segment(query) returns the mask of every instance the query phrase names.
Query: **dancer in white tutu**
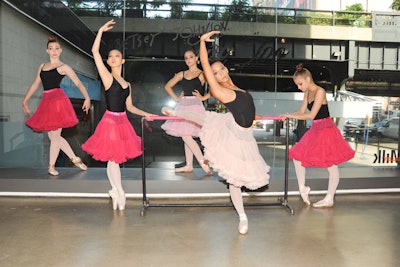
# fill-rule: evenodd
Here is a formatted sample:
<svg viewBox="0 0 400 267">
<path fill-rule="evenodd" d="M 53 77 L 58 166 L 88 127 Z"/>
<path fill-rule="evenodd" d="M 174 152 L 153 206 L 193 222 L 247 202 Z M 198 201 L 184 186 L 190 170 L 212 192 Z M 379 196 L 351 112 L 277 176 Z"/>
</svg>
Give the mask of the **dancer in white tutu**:
<svg viewBox="0 0 400 267">
<path fill-rule="evenodd" d="M 205 77 L 209 85 L 212 95 L 227 107 L 230 112 L 226 113 L 219 113 L 207 111 L 203 114 L 187 111 L 174 111 L 167 108 L 163 108 L 163 113 L 167 115 L 175 115 L 195 122 L 202 126 L 199 136 L 204 147 L 205 157 L 209 162 L 210 166 L 229 184 L 229 188 L 232 201 L 240 219 L 238 229 L 241 234 L 246 234 L 248 231 L 248 220 L 244 208 L 241 187 L 244 186 L 252 190 L 265 186 L 269 183 L 269 171 L 270 167 L 266 164 L 262 156 L 260 155 L 256 141 L 253 135 L 252 126 L 255 116 L 255 108 L 252 96 L 245 91 L 239 88 L 232 82 L 227 69 L 222 63 L 218 61 L 210 65 L 208 58 L 208 53 L 206 47 L 206 42 L 213 42 L 212 36 L 221 32 L 213 31 L 200 36 L 200 59 Z"/>
<path fill-rule="evenodd" d="M 184 111 L 188 110 L 200 113 L 205 113 L 205 109 L 202 101 L 207 100 L 210 96 L 210 94 L 205 94 L 204 89 L 205 78 L 201 70 L 197 66 L 198 58 L 193 50 L 189 50 L 184 53 L 184 59 L 188 69 L 177 73 L 169 80 L 165 86 L 165 90 L 178 104 L 175 109 L 177 111 Z M 193 171 L 193 156 L 195 156 L 203 170 L 209 175 L 213 174 L 206 161 L 197 142 L 192 137 L 198 137 L 201 126 L 191 121 L 183 120 L 167 120 L 161 127 L 169 135 L 177 137 L 181 137 L 184 143 L 185 157 L 186 165 L 175 169 L 175 172 L 180 173 L 184 172 L 185 173 Z M 182 90 L 183 90 L 179 96 L 176 95 L 173 89 L 179 82 L 182 86 Z"/>
</svg>

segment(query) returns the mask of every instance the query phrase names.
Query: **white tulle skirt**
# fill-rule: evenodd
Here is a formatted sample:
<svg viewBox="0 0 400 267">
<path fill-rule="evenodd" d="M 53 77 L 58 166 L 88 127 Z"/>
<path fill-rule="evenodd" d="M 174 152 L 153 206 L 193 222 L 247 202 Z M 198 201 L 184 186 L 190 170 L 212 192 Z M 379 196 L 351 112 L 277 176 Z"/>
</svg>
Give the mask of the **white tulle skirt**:
<svg viewBox="0 0 400 267">
<path fill-rule="evenodd" d="M 243 128 L 236 123 L 231 113 L 219 113 L 206 111 L 204 121 L 199 136 L 204 147 L 205 158 L 209 160 L 210 165 L 222 178 L 226 179 L 227 183 L 240 187 L 244 186 L 252 190 L 256 189 L 269 184 L 269 172 L 270 168 L 265 162 L 259 151 L 255 138 L 254 139 L 252 128 Z"/>
<path fill-rule="evenodd" d="M 160 126 L 168 135 L 178 137 L 187 136 L 191 136 L 198 137 L 200 130 L 201 126 L 196 123 L 192 121 L 186 120 L 168 120 Z M 205 110 L 203 103 L 198 98 L 193 96 L 194 97 L 183 97 L 174 110 L 178 112 L 181 111 L 183 112 L 190 111 L 202 114 L 204 114 Z"/>
</svg>

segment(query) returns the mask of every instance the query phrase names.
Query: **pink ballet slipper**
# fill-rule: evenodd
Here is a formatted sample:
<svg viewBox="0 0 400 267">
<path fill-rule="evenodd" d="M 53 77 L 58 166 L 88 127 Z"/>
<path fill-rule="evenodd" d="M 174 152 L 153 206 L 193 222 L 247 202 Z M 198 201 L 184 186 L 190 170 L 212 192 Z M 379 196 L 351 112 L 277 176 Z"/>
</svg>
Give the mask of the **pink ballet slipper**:
<svg viewBox="0 0 400 267">
<path fill-rule="evenodd" d="M 238 228 L 239 233 L 244 235 L 248 233 L 248 220 L 246 215 L 244 214 L 245 215 L 240 215 L 240 220 Z"/>
<path fill-rule="evenodd" d="M 126 201 L 126 197 L 124 192 L 121 193 L 120 191 L 118 194 L 118 209 L 122 211 L 123 210 L 125 210 Z"/>
<path fill-rule="evenodd" d="M 113 189 L 109 191 L 109 194 L 112 200 L 112 206 L 113 210 L 117 210 L 118 200 L 118 193 L 116 189 Z"/>
<path fill-rule="evenodd" d="M 176 168 L 175 171 L 177 173 L 188 173 L 193 172 L 193 168 L 186 165 L 186 166 L 180 168 Z"/>
<path fill-rule="evenodd" d="M 303 200 L 303 202 L 309 206 L 310 205 L 309 194 L 311 190 L 312 189 L 308 186 L 305 186 L 299 189 L 299 190 L 301 197 Z"/>
<path fill-rule="evenodd" d="M 174 114 L 174 110 L 168 107 L 163 107 L 161 110 L 162 114 L 166 115 L 167 116 L 173 116 Z"/>
<path fill-rule="evenodd" d="M 329 208 L 333 207 L 334 204 L 333 197 L 327 196 L 325 198 L 313 204 L 313 207 L 316 208 Z"/>
<path fill-rule="evenodd" d="M 213 171 L 210 169 L 208 160 L 205 160 L 205 159 L 201 161 L 200 164 L 200 165 L 202 168 L 207 174 L 208 175 L 213 175 Z"/>
</svg>

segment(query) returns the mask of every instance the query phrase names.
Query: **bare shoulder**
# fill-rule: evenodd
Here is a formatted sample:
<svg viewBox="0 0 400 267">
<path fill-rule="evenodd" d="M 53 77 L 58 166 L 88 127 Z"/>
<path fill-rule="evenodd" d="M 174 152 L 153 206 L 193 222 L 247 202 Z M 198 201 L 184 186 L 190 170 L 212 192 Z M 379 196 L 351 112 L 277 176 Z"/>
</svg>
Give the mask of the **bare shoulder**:
<svg viewBox="0 0 400 267">
<path fill-rule="evenodd" d="M 326 93 L 325 89 L 319 86 L 317 88 L 316 95 L 325 96 L 326 94 Z"/>
<path fill-rule="evenodd" d="M 199 76 L 200 81 L 203 83 L 205 82 L 205 77 L 203 72 L 201 71 L 200 75 Z"/>
<path fill-rule="evenodd" d="M 63 63 L 62 65 L 57 68 L 58 72 L 62 74 L 70 74 L 68 73 L 74 72 L 72 68 L 67 64 Z"/>
</svg>

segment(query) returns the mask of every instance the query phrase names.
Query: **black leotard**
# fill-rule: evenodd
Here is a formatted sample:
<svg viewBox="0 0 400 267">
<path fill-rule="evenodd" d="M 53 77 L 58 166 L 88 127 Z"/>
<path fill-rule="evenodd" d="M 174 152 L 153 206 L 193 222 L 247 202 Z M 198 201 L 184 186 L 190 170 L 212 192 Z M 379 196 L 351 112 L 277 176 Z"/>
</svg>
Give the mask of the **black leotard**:
<svg viewBox="0 0 400 267">
<path fill-rule="evenodd" d="M 65 75 L 61 75 L 57 70 L 57 68 L 53 68 L 55 69 L 48 70 L 46 71 L 42 69 L 40 73 L 40 75 L 44 90 L 50 90 L 56 88 L 60 88 L 60 84 Z"/>
<path fill-rule="evenodd" d="M 181 79 L 181 84 L 184 94 L 184 96 L 193 96 L 193 94 L 194 90 L 198 90 L 201 95 L 204 95 L 204 87 L 203 87 L 199 78 L 199 77 L 201 74 L 201 73 L 196 77 L 194 78 L 189 80 L 187 79 L 183 76 L 182 81 Z"/>
<path fill-rule="evenodd" d="M 327 104 L 323 104 L 315 117 L 314 120 L 322 119 L 325 118 L 330 117 L 329 109 Z M 314 102 L 313 100 L 312 102 L 307 105 L 308 110 L 311 110 L 313 106 Z"/>
<path fill-rule="evenodd" d="M 114 77 L 113 80 L 112 84 L 109 89 L 105 91 L 107 110 L 114 112 L 122 112 L 126 111 L 126 100 L 129 95 L 129 86 L 126 88 L 122 88 L 122 87 Z"/>
<path fill-rule="evenodd" d="M 254 102 L 252 96 L 248 93 L 244 91 L 235 90 L 236 98 L 231 102 L 224 104 L 229 110 L 232 114 L 237 124 L 245 128 L 251 127 L 255 118 L 255 107 Z"/>
</svg>

